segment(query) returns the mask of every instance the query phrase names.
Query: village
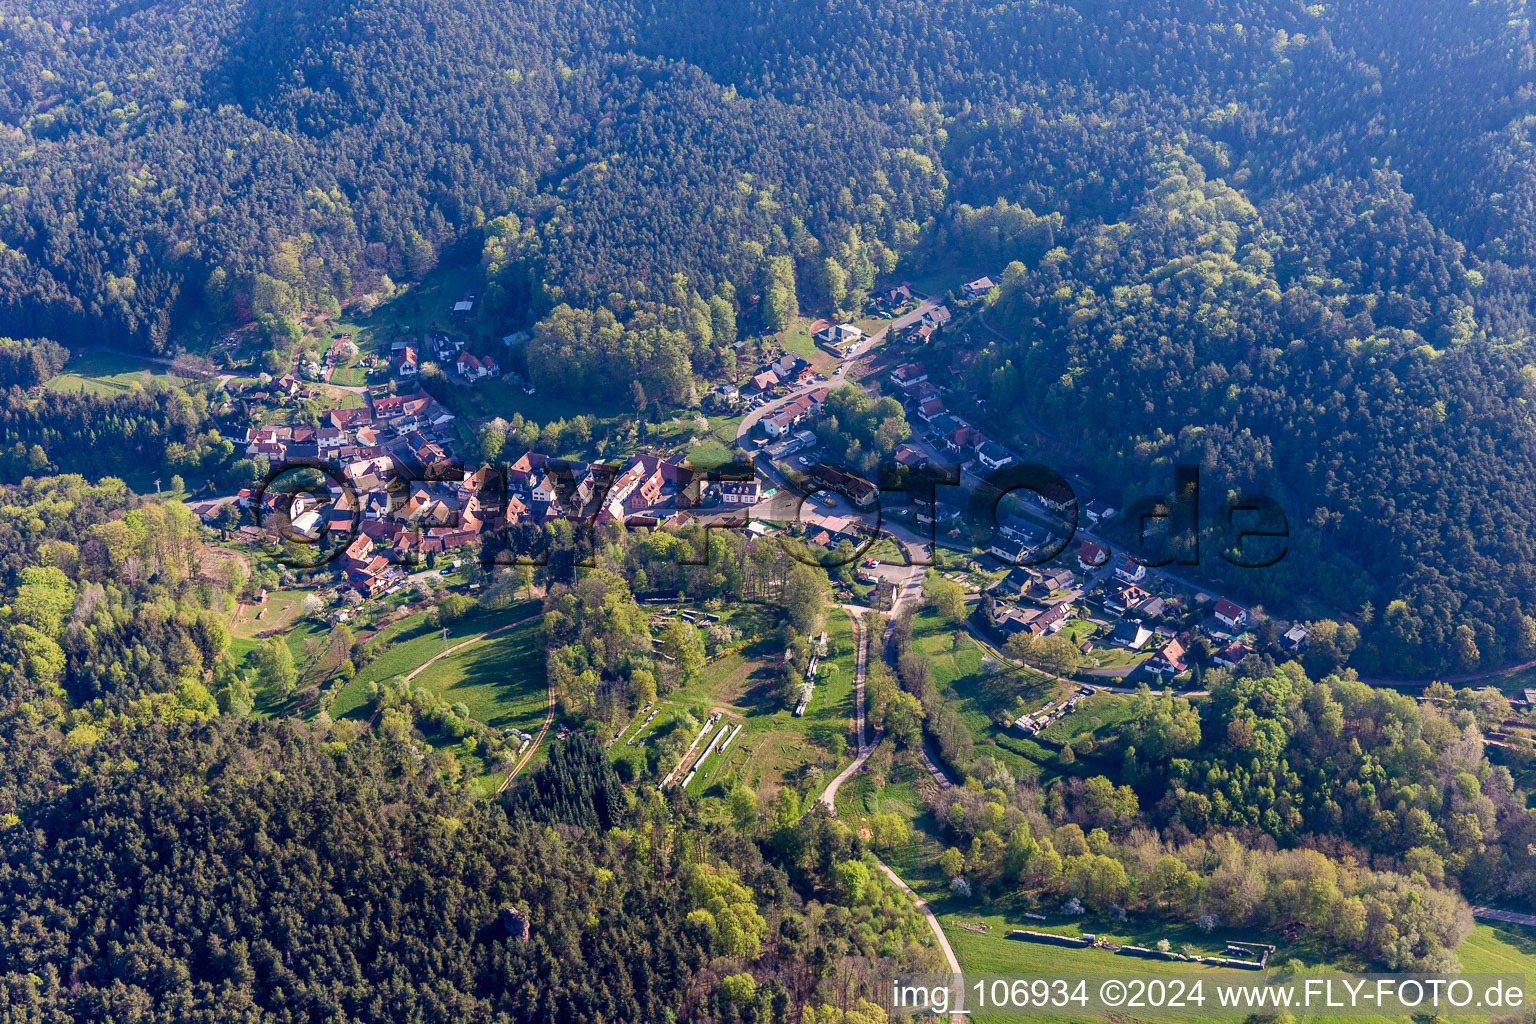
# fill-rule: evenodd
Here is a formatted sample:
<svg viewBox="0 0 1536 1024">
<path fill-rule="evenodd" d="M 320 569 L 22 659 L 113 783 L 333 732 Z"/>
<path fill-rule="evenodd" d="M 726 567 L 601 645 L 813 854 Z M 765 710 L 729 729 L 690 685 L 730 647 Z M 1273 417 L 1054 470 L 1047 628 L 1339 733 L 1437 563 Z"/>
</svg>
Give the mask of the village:
<svg viewBox="0 0 1536 1024">
<path fill-rule="evenodd" d="M 1079 655 L 1079 675 L 1114 685 L 1138 677 L 1158 684 L 1188 675 L 1196 642 L 1215 666 L 1235 666 L 1258 647 L 1249 610 L 1221 596 L 1138 563 L 1102 536 L 1116 520 L 1118 500 L 1096 496 L 1081 476 L 1065 489 L 1044 488 L 999 510 L 997 524 L 973 522 L 965 499 L 986 475 L 1024 460 L 953 408 L 956 394 L 942 383 L 963 373 L 971 345 L 952 345 L 941 372 L 930 366 L 937 342 L 956 320 L 949 303 L 900 284 L 870 300 L 886 326 L 870 334 L 854 323 L 813 322 L 815 346 L 835 362 L 784 351 L 708 396 L 738 416 L 738 464 L 706 469 L 692 466 L 689 449 L 638 451 L 619 460 L 581 461 L 527 449 L 495 466 L 477 466 L 460 451 L 470 426 L 422 386 L 423 354 L 451 373 L 450 388 L 469 389 L 504 372 L 495 356 L 470 352 L 462 331 L 438 328 L 361 358 L 349 332 L 336 334 L 321 365 L 294 368 L 328 383 L 349 363 L 389 379 L 346 389 L 359 400 L 319 411 L 317 424 L 251 424 L 242 439 L 244 454 L 288 471 L 311 466 L 326 472 L 324 487 L 271 484 L 189 503 L 206 522 L 269 550 L 346 539 L 326 557 L 335 564 L 337 600 L 348 589 L 364 599 L 393 594 L 439 558 L 479 557 L 487 542 L 517 527 L 564 521 L 600 526 L 617 521 L 632 529 L 676 527 L 693 522 L 780 538 L 830 569 L 855 559 L 849 596 L 886 608 L 915 565 L 962 564 L 976 623 L 1000 649 L 1019 633 L 1038 638 L 1068 634 Z M 894 472 L 959 463 L 961 486 L 936 489 L 930 502 L 887 491 L 833 458 L 817 428 L 830 391 L 851 384 L 900 401 L 913 433 L 892 454 Z M 258 422 L 269 403 L 315 398 L 319 387 L 292 373 L 242 395 L 241 404 Z M 965 281 L 953 294 L 963 310 L 995 287 L 991 277 Z M 1294 655 L 1307 642 L 1305 626 L 1282 622 L 1277 651 Z M 473 295 L 453 301 L 452 318 L 473 313 Z M 508 347 L 527 338 L 507 334 Z"/>
</svg>

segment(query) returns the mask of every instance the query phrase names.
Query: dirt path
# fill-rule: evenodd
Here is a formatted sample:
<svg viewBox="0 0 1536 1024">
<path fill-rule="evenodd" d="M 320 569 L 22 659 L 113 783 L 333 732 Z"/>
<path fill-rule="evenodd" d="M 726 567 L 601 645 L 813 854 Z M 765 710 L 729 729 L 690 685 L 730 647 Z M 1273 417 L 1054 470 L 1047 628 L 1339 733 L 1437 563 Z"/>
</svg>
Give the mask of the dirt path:
<svg viewBox="0 0 1536 1024">
<path fill-rule="evenodd" d="M 949 965 L 951 972 L 957 975 L 961 973 L 961 968 L 942 928 L 929 906 L 928 901 L 921 897 L 885 863 L 877 860 L 879 866 L 886 875 L 913 899 L 924 914 Z M 965 1016 L 963 1011 L 957 1010 L 951 1019 L 955 1021 L 963 1020 Z"/>
<path fill-rule="evenodd" d="M 406 681 L 412 680 L 424 670 L 437 661 L 458 651 L 467 646 L 485 638 L 528 623 L 543 616 L 541 612 L 520 620 L 468 638 L 446 650 L 433 656 L 405 676 Z M 372 729 L 381 713 L 382 708 L 377 708 L 366 724 L 365 729 Z M 385 623 L 371 635 L 376 636 L 383 631 Z M 552 688 L 550 693 L 551 715 L 553 707 L 553 693 Z M 549 724 L 546 718 L 546 729 Z M 541 731 L 539 738 L 544 737 Z"/>
<path fill-rule="evenodd" d="M 503 782 L 498 788 L 497 793 L 504 792 L 515 778 L 529 762 L 543 741 L 552 723 L 555 711 L 555 693 L 551 682 L 548 686 L 548 707 L 545 719 L 538 733 L 521 759 L 514 765 Z"/>
<path fill-rule="evenodd" d="M 526 624 L 542 617 L 542 611 L 513 623 L 507 624 L 466 639 L 440 653 L 433 656 L 406 675 L 405 680 L 410 681 L 437 661 L 453 654 L 466 647 L 483 639 Z"/>
<path fill-rule="evenodd" d="M 869 645 L 868 635 L 852 610 L 848 610 L 858 645 L 855 682 L 856 708 L 855 718 L 857 734 L 858 752 L 854 760 L 831 781 L 817 800 L 834 816 L 836 816 L 835 800 L 839 787 L 866 762 L 878 743 L 878 736 L 875 743 L 866 745 L 865 738 L 865 683 Z"/>
</svg>

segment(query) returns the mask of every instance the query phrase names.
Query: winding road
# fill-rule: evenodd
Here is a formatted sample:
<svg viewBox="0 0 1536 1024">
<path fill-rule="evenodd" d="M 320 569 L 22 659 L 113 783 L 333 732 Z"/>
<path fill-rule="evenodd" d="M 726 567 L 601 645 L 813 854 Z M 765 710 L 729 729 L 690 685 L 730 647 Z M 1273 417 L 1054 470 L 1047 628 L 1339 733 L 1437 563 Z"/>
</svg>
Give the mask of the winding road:
<svg viewBox="0 0 1536 1024">
<path fill-rule="evenodd" d="M 881 742 L 882 734 L 876 734 L 872 742 L 866 744 L 865 682 L 871 639 L 870 632 L 860 620 L 857 613 L 867 610 L 854 606 L 843 605 L 844 610 L 852 617 L 858 648 L 856 663 L 855 690 L 856 705 L 855 718 L 858 743 L 858 756 L 830 782 L 817 801 L 834 817 L 838 816 L 834 800 L 841 784 L 861 768 Z M 881 871 L 895 884 L 911 897 L 927 922 L 952 974 L 958 975 L 962 972 L 959 963 L 936 916 L 925 899 L 920 896 L 879 857 L 871 853 Z M 885 642 L 904 603 L 915 598 L 916 587 L 898 583 L 897 597 L 891 610 L 882 613 L 887 627 L 881 638 L 883 656 Z M 962 1024 L 970 1015 L 958 1007 L 951 1017 L 951 1024 Z M 922 566 L 911 566 L 909 583 L 921 578 Z"/>
</svg>

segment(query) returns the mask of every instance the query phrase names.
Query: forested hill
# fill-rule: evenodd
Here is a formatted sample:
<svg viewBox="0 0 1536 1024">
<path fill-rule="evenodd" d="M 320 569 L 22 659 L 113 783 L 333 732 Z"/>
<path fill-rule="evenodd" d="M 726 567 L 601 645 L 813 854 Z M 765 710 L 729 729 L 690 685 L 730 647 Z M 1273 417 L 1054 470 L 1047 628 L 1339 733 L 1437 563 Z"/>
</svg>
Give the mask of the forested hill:
<svg viewBox="0 0 1536 1024">
<path fill-rule="evenodd" d="M 658 298 L 677 272 L 706 295 L 727 280 L 746 296 L 758 290 L 765 257 L 791 255 L 804 275 L 825 255 L 880 264 L 914 244 L 919 227 L 953 201 L 987 204 L 1000 197 L 1077 221 L 1120 218 L 1151 184 L 1157 148 L 1177 141 L 1257 198 L 1314 181 L 1398 170 L 1421 210 L 1480 257 L 1522 264 L 1532 255 L 1536 182 L 1524 122 L 1532 46 L 1516 5 L 1495 2 L 1450 12 L 1440 4 L 1148 3 L 1024 4 L 667 0 L 659 4 L 476 0 L 333 4 L 223 0 L 126 5 L 59 1 L 7 6 L 0 20 L 1 333 L 165 347 L 172 320 L 212 307 L 236 315 L 376 292 L 382 280 L 421 274 L 445 248 L 508 211 L 518 218 L 513 260 L 532 274 L 538 304 L 591 304 L 613 292 Z"/>
<path fill-rule="evenodd" d="M 1196 458 L 1223 481 L 1282 493 L 1306 529 L 1293 560 L 1247 596 L 1324 591 L 1366 629 L 1359 666 L 1404 674 L 1478 668 L 1536 656 L 1536 534 L 1525 511 L 1536 504 L 1531 276 L 1536 259 L 1536 151 L 1531 136 L 1533 44 L 1520 3 L 1106 2 L 991 4 L 967 0 L 728 0 L 276 2 L 8 4 L 0 12 L 0 335 L 167 349 L 177 322 L 213 316 L 231 322 L 380 299 L 443 259 L 483 259 L 486 317 L 509 326 L 555 311 L 528 354 L 531 376 L 557 374 L 583 396 L 622 400 L 633 377 L 652 398 L 686 404 L 698 378 L 733 373 L 735 327 L 780 329 L 794 312 L 852 311 L 878 278 L 906 266 L 1018 267 L 995 300 L 993 321 L 1014 340 L 982 353 L 972 379 L 1003 410 L 1039 409 L 1107 476 L 1162 482 L 1171 461 Z"/>
</svg>

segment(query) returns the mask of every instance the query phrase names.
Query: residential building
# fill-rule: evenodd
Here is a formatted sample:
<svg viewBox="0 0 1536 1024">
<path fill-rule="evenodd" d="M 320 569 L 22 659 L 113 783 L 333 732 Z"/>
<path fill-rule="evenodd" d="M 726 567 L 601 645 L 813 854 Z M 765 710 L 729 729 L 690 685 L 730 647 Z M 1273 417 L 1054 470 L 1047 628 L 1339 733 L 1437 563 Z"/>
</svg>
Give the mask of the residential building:
<svg viewBox="0 0 1536 1024">
<path fill-rule="evenodd" d="M 404 379 L 415 379 L 419 374 L 419 358 L 415 348 L 408 345 L 402 348 L 396 358 L 394 370 L 397 377 Z"/>
<path fill-rule="evenodd" d="M 1146 577 L 1146 567 L 1134 559 L 1128 554 L 1122 554 L 1118 560 L 1115 569 L 1115 576 L 1122 581 L 1129 583 L 1138 583 Z"/>
<path fill-rule="evenodd" d="M 1148 670 L 1159 675 L 1171 674 L 1176 675 L 1187 670 L 1185 649 L 1178 639 L 1172 639 L 1162 646 L 1145 664 Z"/>
<path fill-rule="evenodd" d="M 1145 627 L 1143 623 L 1137 620 L 1122 619 L 1115 627 L 1111 635 L 1112 644 L 1130 650 L 1140 650 L 1152 635 L 1150 630 Z"/>
<path fill-rule="evenodd" d="M 987 469 L 998 469 L 1011 464 L 1015 461 L 1013 454 L 1000 444 L 994 441 L 987 441 L 977 446 L 977 458 Z"/>
<path fill-rule="evenodd" d="M 1245 645 L 1235 639 L 1226 645 L 1213 656 L 1214 664 L 1228 668 L 1235 668 L 1252 653 Z"/>
<path fill-rule="evenodd" d="M 1077 553 L 1077 559 L 1080 567 L 1083 571 L 1087 572 L 1102 566 L 1106 563 L 1109 557 L 1109 552 L 1103 547 L 1093 541 L 1085 540 L 1080 546 Z"/>
<path fill-rule="evenodd" d="M 962 294 L 968 299 L 973 299 L 987 294 L 994 286 L 992 279 L 985 276 L 966 283 L 962 285 Z"/>
<path fill-rule="evenodd" d="M 1245 628 L 1250 620 L 1248 610 L 1223 597 L 1217 601 L 1213 611 L 1215 619 L 1223 626 L 1230 630 L 1236 631 Z"/>
</svg>

